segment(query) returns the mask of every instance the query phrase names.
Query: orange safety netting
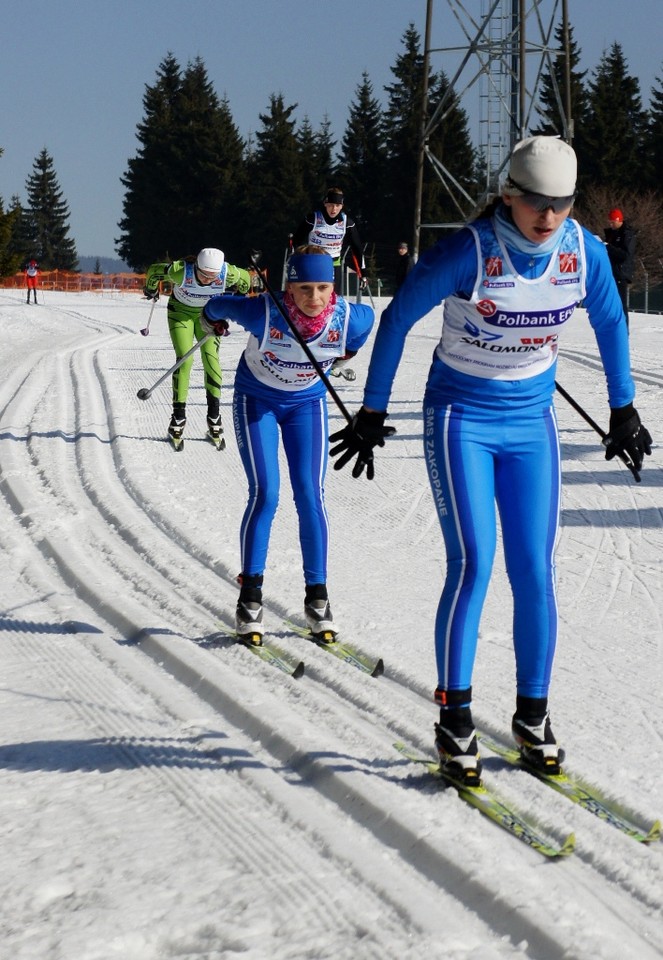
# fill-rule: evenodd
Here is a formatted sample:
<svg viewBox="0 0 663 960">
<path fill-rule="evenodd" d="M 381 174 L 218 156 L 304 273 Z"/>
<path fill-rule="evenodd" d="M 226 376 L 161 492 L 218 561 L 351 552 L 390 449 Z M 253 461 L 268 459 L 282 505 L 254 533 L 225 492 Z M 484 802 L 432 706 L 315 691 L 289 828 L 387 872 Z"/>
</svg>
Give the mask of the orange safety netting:
<svg viewBox="0 0 663 960">
<path fill-rule="evenodd" d="M 38 271 L 37 286 L 48 290 L 78 292 L 100 292 L 107 291 L 130 292 L 142 292 L 145 282 L 145 274 L 131 273 L 99 274 L 55 270 L 51 271 Z M 0 288 L 21 289 L 27 288 L 25 272 L 19 272 L 10 277 L 0 278 Z M 248 295 L 254 295 L 262 291 L 261 285 L 256 271 L 250 267 L 248 271 L 252 279 L 252 288 Z M 163 281 L 159 286 L 160 293 L 167 295 L 171 292 L 171 285 Z"/>
<path fill-rule="evenodd" d="M 101 274 L 55 270 L 51 271 L 39 271 L 37 282 L 38 287 L 48 290 L 82 292 L 97 291 L 142 292 L 145 280 L 145 274 L 129 273 Z M 26 288 L 25 272 L 21 272 L 10 277 L 0 278 L 0 287 L 7 288 Z"/>
</svg>

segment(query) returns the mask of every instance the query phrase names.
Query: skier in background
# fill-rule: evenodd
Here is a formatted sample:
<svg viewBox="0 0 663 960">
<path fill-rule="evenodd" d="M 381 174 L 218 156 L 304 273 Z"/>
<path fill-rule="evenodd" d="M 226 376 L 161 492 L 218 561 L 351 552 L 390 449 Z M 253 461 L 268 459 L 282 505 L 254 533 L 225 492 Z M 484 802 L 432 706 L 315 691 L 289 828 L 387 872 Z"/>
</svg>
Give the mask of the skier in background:
<svg viewBox="0 0 663 960">
<path fill-rule="evenodd" d="M 245 642 L 260 643 L 263 632 L 262 588 L 271 528 L 279 497 L 279 434 L 284 447 L 298 518 L 305 584 L 304 610 L 308 626 L 319 639 L 332 639 L 336 632 L 327 592 L 328 520 L 324 498 L 324 482 L 328 459 L 328 416 L 326 387 L 269 293 L 249 298 L 215 297 L 203 308 L 202 329 L 219 333 L 227 319 L 237 322 L 251 334 L 237 367 L 233 405 L 233 416 L 237 445 L 248 480 L 249 495 L 240 530 L 241 560 L 240 593 L 236 614 L 236 632 Z M 334 270 L 332 258 L 316 245 L 298 248 L 288 262 L 286 291 L 275 294 L 280 305 L 326 374 L 338 356 L 353 354 L 366 342 L 374 322 L 374 311 L 364 304 L 351 304 L 334 292 Z"/>
<path fill-rule="evenodd" d="M 31 259 L 25 269 L 25 275 L 27 290 L 27 303 L 30 304 L 30 291 L 33 292 L 34 303 L 37 304 L 36 295 L 37 284 L 39 275 L 39 271 L 36 260 Z"/>
<path fill-rule="evenodd" d="M 172 292 L 168 299 L 167 314 L 170 337 L 178 359 L 194 346 L 194 339 L 199 340 L 205 335 L 200 323 L 201 311 L 210 298 L 230 290 L 244 295 L 251 289 L 251 277 L 248 271 L 225 262 L 224 253 L 218 248 L 203 248 L 196 257 L 167 262 L 155 262 L 148 268 L 143 292 L 148 299 L 154 300 L 159 298 L 159 284 L 165 281 L 172 285 Z M 211 441 L 220 448 L 225 446 L 219 402 L 222 380 L 222 374 L 219 359 L 219 337 L 214 337 L 200 347 L 205 377 L 208 435 Z M 171 442 L 179 450 L 186 421 L 186 407 L 193 356 L 174 372 L 172 380 L 173 410 L 168 432 Z"/>
<path fill-rule="evenodd" d="M 605 459 L 626 455 L 638 471 L 651 451 L 651 438 L 633 405 L 635 389 L 630 371 L 628 332 L 604 244 L 569 217 L 575 195 L 577 168 L 574 150 L 558 138 L 535 136 L 515 145 L 502 195 L 481 217 L 424 253 L 382 315 L 374 345 L 361 409 L 350 425 L 330 438 L 338 470 L 356 455 L 353 477 L 373 467 L 373 449 L 395 430 L 385 426 L 389 398 L 408 332 L 417 321 L 444 300 L 442 334 L 434 354 L 424 398 L 424 454 L 445 544 L 447 572 L 434 627 L 438 677 L 434 698 L 441 710 L 434 737 L 441 764 L 454 778 L 468 785 L 479 785 L 481 767 L 472 712 L 472 678 L 482 607 L 489 583 L 496 545 L 495 501 L 500 513 L 504 554 L 513 597 L 513 639 L 516 664 L 516 707 L 511 727 L 523 761 L 536 770 L 557 774 L 563 757 L 551 727 L 548 698 L 558 627 L 554 558 L 560 507 L 560 449 L 553 400 L 558 341 L 577 304 L 584 300 L 605 373 L 611 410 Z"/>
<path fill-rule="evenodd" d="M 342 272 L 348 253 L 350 258 L 350 267 L 357 275 L 361 286 L 365 286 L 363 248 L 357 225 L 354 219 L 343 211 L 345 200 L 343 192 L 339 187 L 329 187 L 321 204 L 305 216 L 292 236 L 293 248 L 308 244 L 319 246 L 333 258 L 336 289 L 343 291 Z"/>
<path fill-rule="evenodd" d="M 299 225 L 290 239 L 292 247 L 296 248 L 309 244 L 318 246 L 332 257 L 334 265 L 334 280 L 337 291 L 343 291 L 343 272 L 347 270 L 346 259 L 349 253 L 353 271 L 357 274 L 360 289 L 365 288 L 363 248 L 356 222 L 343 209 L 345 201 L 343 191 L 338 187 L 330 187 L 326 192 L 321 207 L 309 212 Z M 348 364 L 348 358 L 340 358 L 330 369 L 330 375 L 352 381 L 356 380 L 356 373 Z"/>
</svg>

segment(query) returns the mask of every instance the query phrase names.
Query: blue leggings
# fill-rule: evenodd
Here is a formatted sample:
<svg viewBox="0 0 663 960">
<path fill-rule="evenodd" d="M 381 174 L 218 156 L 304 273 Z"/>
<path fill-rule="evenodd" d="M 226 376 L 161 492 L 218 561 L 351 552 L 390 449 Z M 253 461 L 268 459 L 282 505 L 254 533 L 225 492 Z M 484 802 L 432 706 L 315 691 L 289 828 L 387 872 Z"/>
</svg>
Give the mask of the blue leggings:
<svg viewBox="0 0 663 960">
<path fill-rule="evenodd" d="M 499 509 L 506 565 L 514 603 L 513 634 L 518 695 L 538 698 L 547 696 L 557 636 L 557 613 L 554 556 L 560 508 L 560 459 L 557 427 L 553 407 L 538 412 L 487 416 L 484 411 L 453 406 L 439 407 L 425 405 L 424 449 L 429 478 L 445 541 L 447 565 L 446 578 L 436 617 L 435 638 L 439 690 L 465 690 L 471 686 L 481 613 L 490 578 L 496 546 L 496 502 Z"/>
<path fill-rule="evenodd" d="M 274 403 L 235 391 L 233 403 L 234 427 L 239 451 L 249 484 L 249 497 L 240 530 L 242 572 L 246 574 L 264 574 L 271 528 L 279 501 L 280 479 L 278 451 L 280 431 L 289 470 L 292 489 L 299 520 L 299 534 L 306 585 L 326 583 L 329 527 L 324 498 L 324 482 L 328 458 L 328 427 L 326 397 L 301 400 L 289 393 L 283 401 Z"/>
</svg>

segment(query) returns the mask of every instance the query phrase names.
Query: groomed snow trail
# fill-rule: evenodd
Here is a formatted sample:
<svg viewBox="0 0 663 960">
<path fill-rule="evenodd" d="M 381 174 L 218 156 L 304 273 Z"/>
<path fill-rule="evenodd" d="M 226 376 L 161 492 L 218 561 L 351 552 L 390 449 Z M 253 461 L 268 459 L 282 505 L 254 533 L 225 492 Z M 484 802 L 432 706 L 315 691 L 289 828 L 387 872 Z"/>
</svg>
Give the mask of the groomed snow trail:
<svg viewBox="0 0 663 960">
<path fill-rule="evenodd" d="M 421 394 L 440 319 L 431 315 L 412 333 L 390 408 L 398 437 L 379 452 L 373 484 L 330 470 L 327 486 L 332 530 L 330 585 L 333 606 L 348 639 L 386 663 L 385 677 L 370 679 L 287 630 L 285 619 L 301 620 L 303 587 L 294 513 L 285 467 L 266 580 L 266 620 L 273 638 L 306 661 L 306 676 L 296 681 L 261 663 L 229 638 L 237 594 L 238 530 L 246 493 L 230 417 L 232 374 L 246 337 L 237 329 L 221 343 L 225 382 L 221 403 L 229 449 L 219 453 L 206 440 L 201 365 L 194 364 L 184 451 L 176 455 L 164 440 L 170 405 L 168 384 L 143 403 L 135 395 L 174 362 L 160 303 L 147 338 L 138 336 L 148 309 L 140 297 L 47 294 L 44 306 L 28 307 L 8 291 L 0 292 L 5 378 L 0 391 L 0 520 L 3 530 L 2 779 L 4 866 L 10 892 L 0 908 L 5 947 L 13 958 L 201 957 L 294 958 L 587 958 L 660 957 L 662 849 L 636 845 L 525 775 L 487 757 L 490 779 L 558 841 L 574 829 L 578 850 L 570 861 L 548 864 L 403 761 L 391 745 L 400 738 L 430 753 L 434 675 L 431 632 L 442 575 L 443 550 L 421 459 Z M 663 475 L 655 454 L 637 487 L 619 464 L 605 464 L 596 437 L 557 400 L 565 457 L 564 514 L 558 556 L 562 634 L 558 656 L 554 717 L 577 768 L 646 821 L 663 812 L 661 720 L 661 574 L 663 539 Z M 508 589 L 499 557 L 482 627 L 476 678 L 477 718 L 500 737 L 507 731 L 513 702 Z M 580 319 L 560 366 L 560 381 L 599 419 L 607 417 L 601 374 L 591 337 Z M 663 419 L 662 378 L 653 359 L 663 338 L 663 322 L 647 317 L 632 338 L 639 410 L 654 429 Z M 368 355 L 366 350 L 354 385 L 343 385 L 343 400 L 358 407 Z"/>
</svg>

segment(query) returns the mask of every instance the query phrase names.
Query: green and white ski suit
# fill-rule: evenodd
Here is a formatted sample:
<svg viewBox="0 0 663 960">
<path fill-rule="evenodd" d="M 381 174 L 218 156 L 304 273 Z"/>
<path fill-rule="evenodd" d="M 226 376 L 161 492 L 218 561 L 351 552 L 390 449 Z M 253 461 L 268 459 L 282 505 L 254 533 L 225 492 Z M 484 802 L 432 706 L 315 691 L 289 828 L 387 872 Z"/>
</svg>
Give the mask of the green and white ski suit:
<svg viewBox="0 0 663 960">
<path fill-rule="evenodd" d="M 181 358 L 193 345 L 195 340 L 201 340 L 205 335 L 200 323 L 203 306 L 213 297 L 228 292 L 247 293 L 252 286 L 249 271 L 224 262 L 217 278 L 209 283 L 201 283 L 196 272 L 194 259 L 184 259 L 171 262 L 156 262 L 147 269 L 145 288 L 146 292 L 156 292 L 160 283 L 165 282 L 173 285 L 167 306 L 167 316 L 170 336 L 177 359 Z M 208 413 L 213 419 L 218 416 L 222 374 L 219 359 L 219 336 L 206 341 L 201 348 Z M 172 380 L 173 404 L 183 414 L 188 394 L 193 356 L 174 372 Z"/>
</svg>

